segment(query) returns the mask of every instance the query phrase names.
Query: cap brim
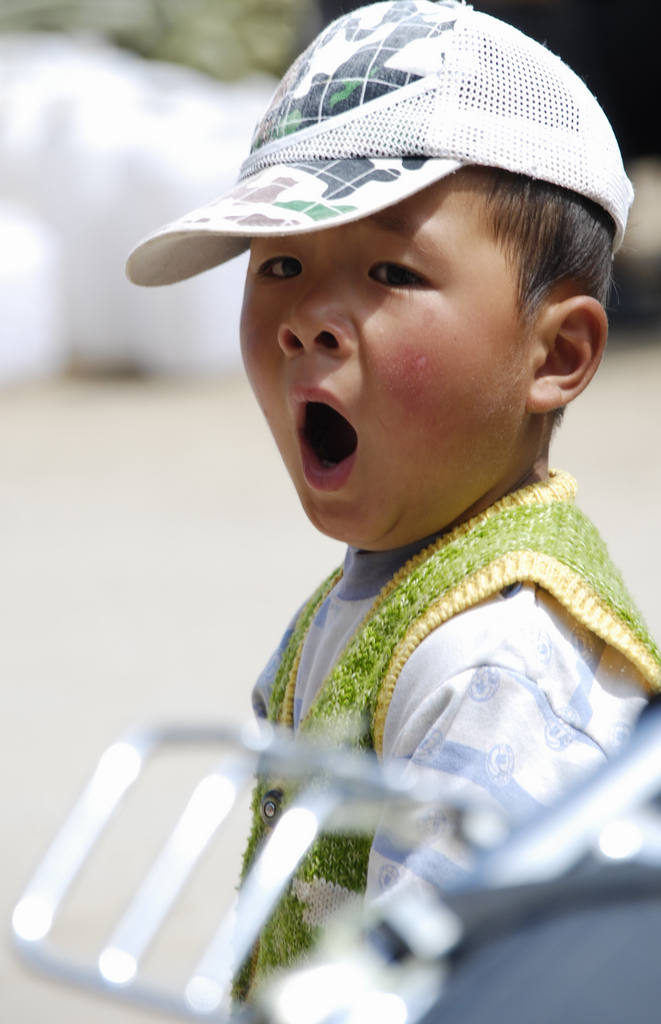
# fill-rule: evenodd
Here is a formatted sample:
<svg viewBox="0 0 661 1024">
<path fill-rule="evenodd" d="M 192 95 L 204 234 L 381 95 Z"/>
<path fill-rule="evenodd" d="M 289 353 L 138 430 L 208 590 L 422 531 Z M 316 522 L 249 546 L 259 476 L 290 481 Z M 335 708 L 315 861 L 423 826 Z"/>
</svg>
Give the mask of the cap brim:
<svg viewBox="0 0 661 1024">
<path fill-rule="evenodd" d="M 250 239 L 257 236 L 281 236 L 311 232 L 357 220 L 395 204 L 464 166 L 461 161 L 433 158 L 362 158 L 325 160 L 271 166 L 244 180 L 223 196 L 167 225 L 140 243 L 127 259 L 126 274 L 133 283 L 145 286 L 165 285 L 184 280 L 229 260 L 249 247 Z"/>
</svg>

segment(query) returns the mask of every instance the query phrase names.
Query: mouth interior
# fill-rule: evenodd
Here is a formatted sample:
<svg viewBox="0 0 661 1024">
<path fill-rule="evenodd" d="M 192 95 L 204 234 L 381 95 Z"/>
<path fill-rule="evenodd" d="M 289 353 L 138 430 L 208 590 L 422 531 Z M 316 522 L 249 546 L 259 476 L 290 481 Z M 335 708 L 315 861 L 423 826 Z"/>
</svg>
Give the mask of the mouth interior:
<svg viewBox="0 0 661 1024">
<path fill-rule="evenodd" d="M 349 422 L 340 414 L 324 403 L 309 402 L 306 407 L 305 435 L 320 463 L 327 468 L 335 466 L 354 453 L 357 446 L 357 434 Z"/>
</svg>

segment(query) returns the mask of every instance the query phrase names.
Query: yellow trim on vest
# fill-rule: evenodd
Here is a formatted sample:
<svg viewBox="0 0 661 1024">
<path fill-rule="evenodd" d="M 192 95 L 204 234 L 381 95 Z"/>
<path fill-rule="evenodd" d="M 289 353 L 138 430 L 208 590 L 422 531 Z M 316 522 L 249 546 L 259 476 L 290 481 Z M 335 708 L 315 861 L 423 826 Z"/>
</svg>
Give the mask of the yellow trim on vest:
<svg viewBox="0 0 661 1024">
<path fill-rule="evenodd" d="M 429 607 L 427 611 L 412 627 L 396 648 L 380 690 L 374 717 L 374 748 L 379 757 L 382 753 L 386 717 L 396 683 L 407 660 L 420 643 L 436 628 L 454 616 L 516 582 L 534 582 L 549 592 L 584 626 L 626 657 L 641 674 L 652 692 L 661 691 L 661 670 L 643 643 L 627 626 L 594 592 L 580 576 L 551 556 L 527 550 L 507 554 L 467 578 Z"/>
<path fill-rule="evenodd" d="M 406 577 L 433 554 L 447 546 L 499 513 L 514 507 L 531 504 L 549 504 L 555 502 L 573 503 L 578 489 L 576 480 L 572 475 L 564 471 L 550 469 L 548 480 L 532 484 L 506 495 L 489 507 L 445 534 L 406 563 L 393 577 L 377 597 L 366 618 L 372 615 L 389 595 L 394 590 L 403 582 Z"/>
</svg>

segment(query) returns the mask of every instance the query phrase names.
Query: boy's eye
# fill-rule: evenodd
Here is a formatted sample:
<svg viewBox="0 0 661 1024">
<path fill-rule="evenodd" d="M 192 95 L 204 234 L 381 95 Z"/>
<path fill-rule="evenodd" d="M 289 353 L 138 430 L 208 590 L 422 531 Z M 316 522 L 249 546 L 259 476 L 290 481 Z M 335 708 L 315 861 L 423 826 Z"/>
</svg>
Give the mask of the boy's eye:
<svg viewBox="0 0 661 1024">
<path fill-rule="evenodd" d="M 408 287 L 424 283 L 421 277 L 404 267 L 394 264 L 386 263 L 375 266 L 370 273 L 371 277 L 379 282 L 392 287 Z"/>
<path fill-rule="evenodd" d="M 289 278 L 294 277 L 301 273 L 302 267 L 300 261 L 292 257 L 276 257 L 265 262 L 259 269 L 259 274 L 279 278 Z"/>
</svg>

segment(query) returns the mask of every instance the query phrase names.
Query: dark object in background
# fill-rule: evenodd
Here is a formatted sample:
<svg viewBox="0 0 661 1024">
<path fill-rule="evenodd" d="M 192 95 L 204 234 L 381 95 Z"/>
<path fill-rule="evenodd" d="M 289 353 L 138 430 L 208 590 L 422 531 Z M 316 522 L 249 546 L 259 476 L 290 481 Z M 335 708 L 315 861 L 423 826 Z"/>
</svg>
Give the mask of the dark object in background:
<svg viewBox="0 0 661 1024">
<path fill-rule="evenodd" d="M 496 0 L 475 0 L 471 6 L 512 24 L 562 57 L 585 81 L 602 105 L 615 131 L 625 162 L 636 157 L 661 154 L 661 119 L 656 111 L 656 102 L 661 93 L 661 58 L 659 54 L 661 35 L 661 3 L 657 0 L 555 0 L 519 0 L 515 3 Z M 324 24 L 364 4 L 353 0 L 318 0 Z"/>
</svg>

